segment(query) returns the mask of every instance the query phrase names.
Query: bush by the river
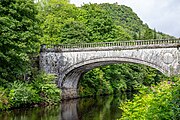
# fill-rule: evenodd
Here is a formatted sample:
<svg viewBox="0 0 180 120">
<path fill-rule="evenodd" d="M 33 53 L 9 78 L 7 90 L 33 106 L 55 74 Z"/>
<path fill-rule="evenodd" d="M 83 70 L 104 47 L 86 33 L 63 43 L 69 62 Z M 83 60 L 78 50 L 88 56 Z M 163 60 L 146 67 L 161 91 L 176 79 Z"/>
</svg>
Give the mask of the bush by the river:
<svg viewBox="0 0 180 120">
<path fill-rule="evenodd" d="M 42 74 L 38 74 L 36 78 L 32 81 L 31 82 L 23 81 L 18 80 L 11 83 L 9 83 L 8 88 L 6 88 L 0 87 L 0 110 L 2 110 L 15 107 L 21 107 L 29 105 L 32 105 L 40 103 L 48 104 L 52 104 L 56 103 L 60 101 L 60 89 L 58 88 L 57 87 L 55 83 L 52 83 L 53 79 L 54 81 L 54 76 L 52 75 L 48 75 L 44 73 L 40 73 Z"/>
<path fill-rule="evenodd" d="M 180 119 L 180 78 L 176 77 L 177 78 L 172 78 L 172 80 L 170 81 L 164 81 L 155 86 L 147 87 L 142 87 L 140 90 L 140 94 L 135 95 L 134 99 L 131 102 L 130 100 L 124 103 L 119 107 L 124 111 L 122 115 L 122 120 L 167 120 L 178 120 L 179 117 Z"/>
</svg>

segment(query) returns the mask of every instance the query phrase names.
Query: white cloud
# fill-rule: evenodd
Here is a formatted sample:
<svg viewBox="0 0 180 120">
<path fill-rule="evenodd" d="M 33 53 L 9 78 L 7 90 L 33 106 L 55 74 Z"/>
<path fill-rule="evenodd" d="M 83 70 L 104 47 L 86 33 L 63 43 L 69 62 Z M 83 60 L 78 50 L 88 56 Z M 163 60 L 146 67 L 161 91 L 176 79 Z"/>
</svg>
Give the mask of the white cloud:
<svg viewBox="0 0 180 120">
<path fill-rule="evenodd" d="M 72 3 L 78 5 L 76 6 L 80 6 L 84 4 L 82 3 L 114 3 L 118 2 L 118 4 L 122 4 L 131 7 L 135 13 L 137 13 L 140 18 L 141 18 L 143 22 L 148 24 L 151 28 L 156 28 L 157 31 L 159 31 L 178 37 L 180 37 L 180 4 L 179 0 L 70 0 L 71 2 Z"/>
</svg>

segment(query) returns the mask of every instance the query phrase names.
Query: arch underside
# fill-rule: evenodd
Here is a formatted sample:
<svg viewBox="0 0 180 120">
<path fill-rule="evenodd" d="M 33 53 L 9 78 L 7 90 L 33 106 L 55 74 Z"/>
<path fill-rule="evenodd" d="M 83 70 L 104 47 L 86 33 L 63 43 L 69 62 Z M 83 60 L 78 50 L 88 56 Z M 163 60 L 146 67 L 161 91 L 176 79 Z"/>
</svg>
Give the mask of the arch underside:
<svg viewBox="0 0 180 120">
<path fill-rule="evenodd" d="M 67 69 L 66 68 L 66 73 L 64 73 L 64 77 L 63 79 L 59 81 L 59 87 L 63 89 L 63 88 L 77 89 L 78 83 L 81 76 L 88 71 L 92 69 L 97 67 L 102 66 L 113 64 L 124 63 L 131 63 L 142 64 L 148 66 L 149 66 L 158 70 L 162 73 L 169 76 L 170 72 L 171 71 L 165 70 L 164 71 L 163 67 L 158 65 L 154 63 L 152 63 L 145 61 L 137 59 L 127 58 L 100 58 L 98 59 L 93 59 L 86 61 L 81 62 L 76 64 L 72 66 Z"/>
</svg>

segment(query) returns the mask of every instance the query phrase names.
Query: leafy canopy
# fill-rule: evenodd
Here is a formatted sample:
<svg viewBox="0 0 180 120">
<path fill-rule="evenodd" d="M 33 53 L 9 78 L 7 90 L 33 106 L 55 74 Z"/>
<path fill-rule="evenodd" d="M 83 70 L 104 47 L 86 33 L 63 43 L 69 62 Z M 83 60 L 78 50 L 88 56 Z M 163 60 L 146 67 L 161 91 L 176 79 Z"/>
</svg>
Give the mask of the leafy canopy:
<svg viewBox="0 0 180 120">
<path fill-rule="evenodd" d="M 30 67 L 29 64 L 29 55 L 30 53 L 34 53 L 37 49 L 38 42 L 37 37 L 39 33 L 38 24 L 38 20 L 36 17 L 37 11 L 35 6 L 33 0 L 2 0 L 4 1 L 0 1 L 0 83 L 6 80 L 11 81 L 16 80 L 14 79 L 22 78 L 23 75 L 28 72 Z"/>
</svg>

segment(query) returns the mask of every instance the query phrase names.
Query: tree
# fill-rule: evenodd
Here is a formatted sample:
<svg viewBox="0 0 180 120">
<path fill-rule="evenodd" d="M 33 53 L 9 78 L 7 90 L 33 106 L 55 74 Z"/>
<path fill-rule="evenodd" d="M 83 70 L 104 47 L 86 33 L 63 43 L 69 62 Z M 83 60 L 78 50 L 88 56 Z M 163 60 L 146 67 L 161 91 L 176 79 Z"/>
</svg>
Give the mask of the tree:
<svg viewBox="0 0 180 120">
<path fill-rule="evenodd" d="M 153 37 L 154 35 L 154 39 L 157 39 L 157 33 L 155 27 L 154 29 L 153 33 L 154 31 Z"/>
<path fill-rule="evenodd" d="M 63 42 L 64 42 L 65 36 L 62 34 L 66 31 L 70 31 L 65 27 L 74 27 L 78 24 L 75 25 L 76 22 L 79 16 L 80 10 L 74 5 L 69 4 L 69 1 L 67 0 L 42 0 L 38 3 L 39 7 L 39 14 L 38 16 L 41 20 L 40 26 L 43 32 L 43 36 L 40 39 L 40 41 L 44 44 L 59 44 Z M 73 24 L 73 26 L 69 26 L 68 24 Z M 81 28 L 81 26 L 78 27 Z"/>
<path fill-rule="evenodd" d="M 102 9 L 100 5 L 96 4 L 84 4 L 86 5 L 82 6 L 82 9 L 86 11 L 86 14 L 84 14 L 84 19 L 86 19 L 85 24 L 87 26 L 86 30 L 87 28 L 89 35 L 89 40 L 92 42 L 104 42 L 117 40 L 117 39 L 119 35 L 119 28 L 116 27 L 114 22 L 113 22 L 111 17 L 108 13 L 108 12 Z"/>
<path fill-rule="evenodd" d="M 29 54 L 36 52 L 38 45 L 37 35 L 39 34 L 38 21 L 36 17 L 37 11 L 34 3 L 33 0 L 2 0 L 4 1 L 0 1 L 0 84 L 3 82 L 8 81 L 12 81 L 18 79 L 22 79 L 24 74 L 29 72 L 30 68 L 30 67 L 29 60 L 30 62 Z"/>
<path fill-rule="evenodd" d="M 144 37 L 145 41 L 147 39 L 153 39 L 154 38 L 153 34 L 153 30 L 149 29 L 151 28 L 146 28 L 145 30 Z"/>
<path fill-rule="evenodd" d="M 72 19 L 73 20 L 70 20 L 66 21 L 66 22 L 63 26 L 61 30 L 61 42 L 64 43 L 70 44 L 71 42 L 71 44 L 74 43 L 85 43 L 89 42 L 89 35 L 84 24 L 82 22 L 76 21 Z"/>
</svg>

